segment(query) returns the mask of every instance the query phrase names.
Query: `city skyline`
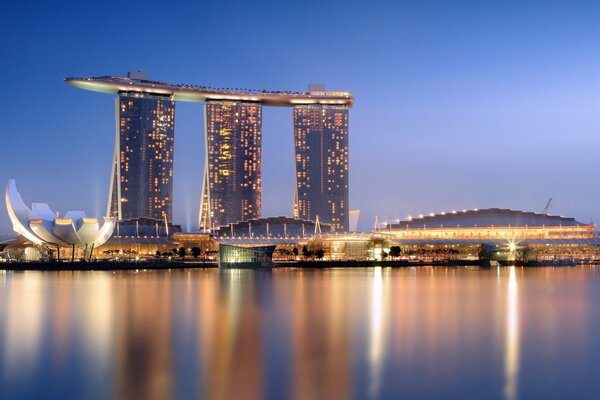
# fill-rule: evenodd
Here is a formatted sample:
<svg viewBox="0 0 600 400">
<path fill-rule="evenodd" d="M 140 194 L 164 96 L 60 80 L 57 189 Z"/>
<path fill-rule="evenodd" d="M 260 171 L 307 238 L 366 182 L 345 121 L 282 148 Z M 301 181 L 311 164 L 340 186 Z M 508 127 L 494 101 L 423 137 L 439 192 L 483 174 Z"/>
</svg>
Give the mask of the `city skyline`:
<svg viewBox="0 0 600 400">
<path fill-rule="evenodd" d="M 133 69 L 149 70 L 152 78 L 214 85 L 259 88 L 279 87 L 300 90 L 311 82 L 324 82 L 328 88 L 349 90 L 355 93 L 349 156 L 352 209 L 361 209 L 360 229 L 369 229 L 375 216 L 387 220 L 425 213 L 467 208 L 502 207 L 541 212 L 548 197 L 555 197 L 550 214 L 573 215 L 583 222 L 600 220 L 597 156 L 600 145 L 598 130 L 600 79 L 597 37 L 598 29 L 592 18 L 599 6 L 592 4 L 554 4 L 543 8 L 511 4 L 483 7 L 395 5 L 382 4 L 363 14 L 361 5 L 352 3 L 339 9 L 333 4 L 324 5 L 317 15 L 295 5 L 256 10 L 243 6 L 231 18 L 232 31 L 211 38 L 191 28 L 193 17 L 201 11 L 209 31 L 217 31 L 219 6 L 170 8 L 167 15 L 180 18 L 190 37 L 172 43 L 170 61 L 156 56 L 154 49 L 163 47 L 174 37 L 167 35 L 151 44 L 147 37 L 129 39 L 134 43 L 120 44 L 111 32 L 102 37 L 73 17 L 87 8 L 41 6 L 29 19 L 19 18 L 20 26 L 3 19 L 3 36 L 15 38 L 5 44 L 10 63 L 1 67 L 11 96 L 5 98 L 1 121 L 7 150 L 0 161 L 2 179 L 16 178 L 25 192 L 47 199 L 62 210 L 83 209 L 96 216 L 104 213 L 110 176 L 106 163 L 114 147 L 114 105 L 104 97 L 71 90 L 62 81 L 63 76 L 113 73 L 120 76 Z M 263 154 L 271 154 L 263 161 L 263 216 L 289 214 L 294 194 L 293 138 L 290 110 L 268 109 L 263 117 Z M 201 182 L 204 147 L 197 128 L 203 124 L 196 105 L 186 104 L 178 108 L 176 158 L 190 160 L 187 164 L 175 164 L 174 207 L 174 221 L 192 230 L 197 220 L 201 185 L 188 182 Z M 249 26 L 248 20 L 280 29 L 284 34 L 269 38 L 260 49 L 248 44 L 228 53 L 220 50 L 235 43 L 237 35 Z M 298 18 L 288 25 L 273 16 L 311 15 L 309 32 L 303 30 Z M 346 35 L 333 46 L 313 40 L 342 29 Z M 108 6 L 86 21 L 90 27 L 98 25 Z M 29 13 L 23 6 L 11 5 L 10 14 L 18 16 Z M 152 7 L 142 8 L 142 15 L 153 18 L 159 11 Z M 7 215 L 1 215 L 0 231 L 10 231 Z M 200 58 L 186 51 L 195 38 L 194 50 L 203 50 Z M 69 36 L 78 31 L 81 40 L 54 40 Z M 54 37 L 42 36 L 50 24 Z M 46 20 L 47 13 L 57 14 L 57 20 Z M 360 24 L 377 18 L 379 25 Z M 364 31 L 353 26 L 371 26 Z"/>
<path fill-rule="evenodd" d="M 600 1 L 345 0 L 253 1 L 32 0 L 0 3 L 0 77 L 3 93 L 0 103 L 0 183 L 5 182 L 0 217 L 0 399 L 126 398 L 295 399 L 330 398 L 383 399 L 480 399 L 595 398 L 600 382 L 594 378 L 600 355 L 595 336 L 600 327 L 600 139 Z"/>
</svg>

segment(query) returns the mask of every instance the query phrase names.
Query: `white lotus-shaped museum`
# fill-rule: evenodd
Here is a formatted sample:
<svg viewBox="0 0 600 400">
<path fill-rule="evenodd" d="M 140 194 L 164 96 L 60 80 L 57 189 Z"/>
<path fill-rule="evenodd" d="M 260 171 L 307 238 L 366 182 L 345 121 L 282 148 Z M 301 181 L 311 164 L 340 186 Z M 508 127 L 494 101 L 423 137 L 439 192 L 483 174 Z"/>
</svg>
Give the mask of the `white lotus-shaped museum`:
<svg viewBox="0 0 600 400">
<path fill-rule="evenodd" d="M 115 222 L 114 218 L 104 217 L 101 225 L 99 218 L 87 218 L 84 211 L 69 211 L 62 217 L 57 216 L 46 203 L 32 203 L 30 209 L 25 203 L 17 190 L 15 181 L 11 179 L 7 184 L 5 196 L 7 210 L 15 232 L 23 236 L 35 244 L 46 244 L 58 246 L 77 246 L 87 249 L 92 249 L 105 243 L 113 233 Z"/>
</svg>

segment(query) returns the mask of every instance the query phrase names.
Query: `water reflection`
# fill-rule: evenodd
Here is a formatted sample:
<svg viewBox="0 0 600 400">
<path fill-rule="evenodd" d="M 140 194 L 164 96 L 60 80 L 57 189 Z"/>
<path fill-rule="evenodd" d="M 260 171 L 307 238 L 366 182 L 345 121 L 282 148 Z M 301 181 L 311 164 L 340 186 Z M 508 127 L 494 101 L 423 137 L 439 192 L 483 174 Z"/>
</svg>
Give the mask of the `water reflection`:
<svg viewBox="0 0 600 400">
<path fill-rule="evenodd" d="M 4 369 L 9 377 L 14 379 L 21 375 L 27 375 L 34 369 L 39 360 L 38 356 L 41 352 L 44 319 L 46 315 L 43 308 L 44 300 L 44 294 L 42 288 L 42 279 L 39 274 L 26 272 L 22 274 L 18 288 L 6 287 L 2 302 L 9 305 L 4 312 L 5 320 L 3 324 L 3 360 Z"/>
<path fill-rule="evenodd" d="M 351 333 L 348 325 L 349 311 L 348 306 L 352 302 L 348 295 L 348 288 L 343 280 L 332 279 L 333 271 L 294 271 L 291 278 L 285 277 L 284 273 L 277 271 L 275 284 L 280 285 L 279 279 L 285 280 L 282 284 L 294 286 L 291 293 L 279 290 L 275 301 L 284 306 L 285 312 L 291 319 L 292 332 L 288 346 L 292 347 L 290 362 L 291 376 L 290 383 L 292 399 L 318 398 L 350 398 L 351 377 L 350 373 L 352 350 L 349 337 Z M 282 323 L 287 324 L 285 318 Z"/>
<path fill-rule="evenodd" d="M 112 310 L 115 323 L 115 340 L 113 362 L 115 383 L 113 389 L 117 398 L 165 399 L 170 396 L 172 389 L 173 369 L 171 363 L 172 330 L 170 321 L 172 308 L 171 302 L 173 287 L 168 279 L 157 279 L 156 273 L 119 275 L 114 281 L 115 291 L 115 306 Z"/>
<path fill-rule="evenodd" d="M 94 365 L 98 366 L 97 372 L 110 367 L 112 342 L 112 333 L 114 329 L 113 308 L 114 310 L 111 276 L 103 274 L 85 282 L 85 286 L 74 292 L 72 297 L 67 295 L 69 287 L 54 294 L 58 304 L 57 310 L 61 310 L 63 315 L 53 321 L 56 332 L 54 336 L 57 341 L 56 346 L 58 356 L 65 353 L 64 349 L 70 345 L 70 332 L 65 330 L 69 327 L 70 319 L 70 304 L 76 305 L 81 309 L 76 313 L 82 317 L 77 319 L 79 325 L 76 330 L 81 330 L 82 334 L 83 344 L 86 350 L 86 355 Z"/>
<path fill-rule="evenodd" d="M 258 304 L 256 282 L 252 271 L 244 270 L 219 270 L 220 284 L 217 291 L 217 313 L 211 325 L 203 326 L 202 330 L 209 335 L 210 340 L 206 349 L 208 354 L 205 363 L 202 394 L 204 398 L 217 399 L 239 398 L 256 399 L 262 398 L 262 365 L 260 361 L 263 344 L 261 334 L 261 312 Z"/>
<path fill-rule="evenodd" d="M 0 398 L 203 398 L 211 399 L 310 398 L 515 398 L 539 397 L 550 390 L 553 396 L 587 397 L 600 387 L 593 375 L 600 356 L 593 333 L 600 328 L 600 316 L 593 305 L 600 301 L 600 275 L 594 267 L 480 270 L 476 268 L 416 268 L 396 269 L 378 268 L 318 270 L 280 269 L 269 271 L 206 270 L 118 272 L 4 273 L 0 285 Z"/>
<path fill-rule="evenodd" d="M 370 375 L 369 397 L 376 398 L 379 393 L 381 385 L 381 374 L 383 365 L 384 335 L 384 301 L 382 267 L 375 267 L 373 273 L 373 279 L 371 301 L 371 318 L 370 341 L 369 351 Z"/>
<path fill-rule="evenodd" d="M 515 268 L 513 265 L 509 270 L 509 275 L 507 289 L 506 334 L 505 373 L 506 380 L 504 388 L 505 397 L 509 400 L 514 400 L 517 396 L 517 390 L 519 362 L 519 336 L 518 291 Z"/>
</svg>

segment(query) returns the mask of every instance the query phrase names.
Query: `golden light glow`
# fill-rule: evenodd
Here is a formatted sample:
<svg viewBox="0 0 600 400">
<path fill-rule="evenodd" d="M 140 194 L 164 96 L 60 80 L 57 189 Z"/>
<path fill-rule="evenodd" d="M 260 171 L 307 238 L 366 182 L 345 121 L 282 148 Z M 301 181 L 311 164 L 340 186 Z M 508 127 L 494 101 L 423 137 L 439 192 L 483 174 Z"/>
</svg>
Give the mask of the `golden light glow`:
<svg viewBox="0 0 600 400">
<path fill-rule="evenodd" d="M 397 226 L 393 226 L 388 232 L 391 232 L 394 238 L 402 239 L 499 239 L 497 238 L 516 241 L 530 239 L 590 239 L 594 238 L 594 225 L 582 225 L 580 226 L 548 226 L 526 227 L 504 227 L 500 226 L 488 227 L 439 227 L 435 228 L 431 227 L 411 227 L 403 229 Z"/>
<path fill-rule="evenodd" d="M 505 381 L 504 390 L 505 398 L 509 400 L 513 400 L 517 398 L 518 373 L 519 369 L 519 326 L 518 303 L 518 287 L 516 277 L 516 267 L 510 267 L 508 284 L 507 297 L 506 326 L 505 353 Z"/>
<path fill-rule="evenodd" d="M 371 315 L 369 353 L 369 361 L 370 379 L 369 394 L 371 398 L 377 398 L 382 384 L 381 379 L 383 364 L 383 353 L 385 342 L 384 331 L 384 301 L 382 267 L 375 267 L 373 273 L 373 280 L 371 304 Z"/>
</svg>

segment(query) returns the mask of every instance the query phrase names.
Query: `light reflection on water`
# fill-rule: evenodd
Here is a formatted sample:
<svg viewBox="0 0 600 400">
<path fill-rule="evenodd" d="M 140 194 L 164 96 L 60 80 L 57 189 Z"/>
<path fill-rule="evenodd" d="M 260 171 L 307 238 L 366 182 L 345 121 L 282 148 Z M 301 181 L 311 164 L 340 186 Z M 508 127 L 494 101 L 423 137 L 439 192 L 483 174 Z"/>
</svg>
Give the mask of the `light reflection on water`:
<svg viewBox="0 0 600 400">
<path fill-rule="evenodd" d="M 378 268 L 311 270 L 285 269 L 262 271 L 205 269 L 201 270 L 120 272 L 3 273 L 0 279 L 0 398 L 112 398 L 303 399 L 326 398 L 485 398 L 489 399 L 550 398 L 593 398 L 600 388 L 594 369 L 600 362 L 597 333 L 600 327 L 600 269 L 592 267 L 527 269 L 512 267 L 494 269 L 425 267 L 396 269 Z"/>
<path fill-rule="evenodd" d="M 381 374 L 382 360 L 385 341 L 383 325 L 384 323 L 384 309 L 382 267 L 375 267 L 373 273 L 373 280 L 371 300 L 371 312 L 369 358 L 370 380 L 369 397 L 376 398 L 379 393 L 381 385 Z"/>
<path fill-rule="evenodd" d="M 505 361 L 505 368 L 506 380 L 504 390 L 505 397 L 510 400 L 517 399 L 517 378 L 519 363 L 519 331 L 518 308 L 518 290 L 516 276 L 515 267 L 509 267 L 509 275 L 507 287 L 506 328 Z"/>
</svg>

